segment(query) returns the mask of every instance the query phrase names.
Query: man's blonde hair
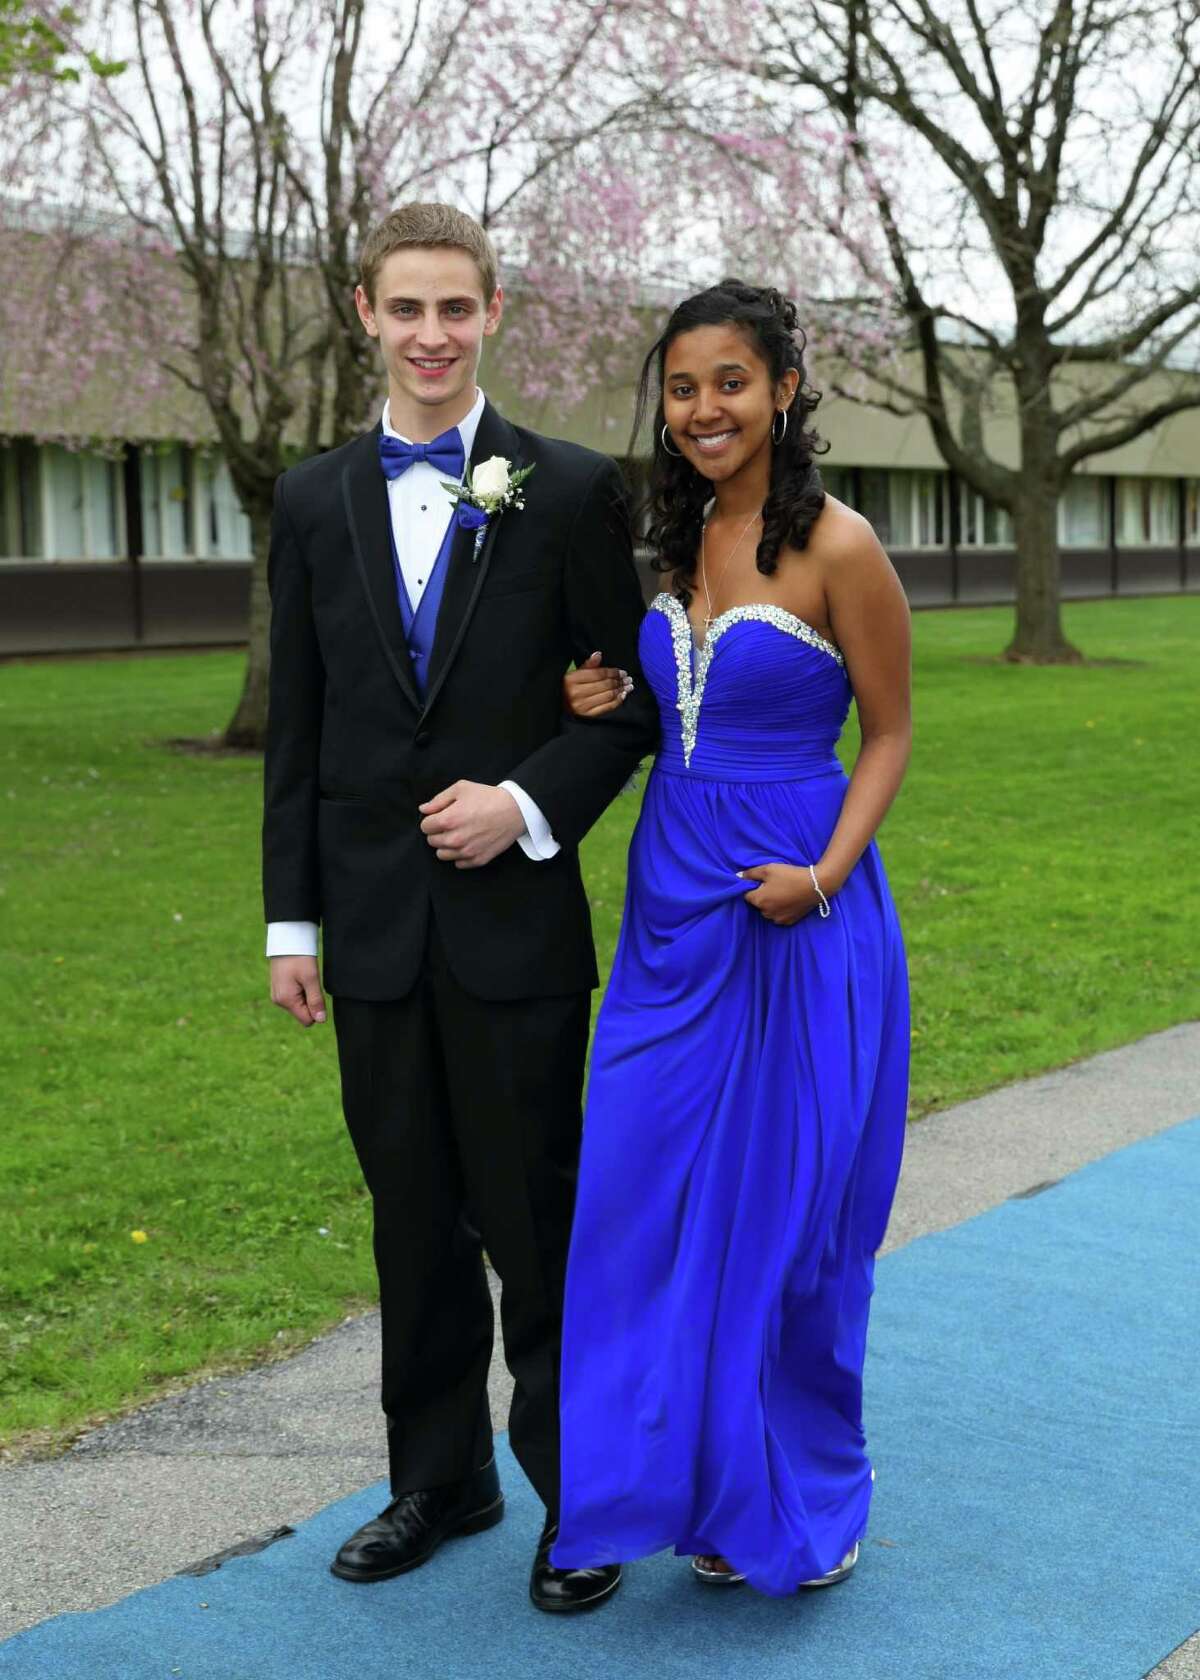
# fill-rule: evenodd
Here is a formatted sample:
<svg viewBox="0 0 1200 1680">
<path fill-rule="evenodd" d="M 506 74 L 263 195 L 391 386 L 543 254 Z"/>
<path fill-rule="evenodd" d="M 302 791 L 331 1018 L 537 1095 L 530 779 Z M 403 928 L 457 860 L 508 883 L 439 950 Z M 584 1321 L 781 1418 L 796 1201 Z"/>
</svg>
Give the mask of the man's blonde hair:
<svg viewBox="0 0 1200 1680">
<path fill-rule="evenodd" d="M 496 251 L 488 234 L 474 219 L 452 206 L 440 203 L 414 203 L 398 207 L 368 231 L 360 256 L 360 279 L 364 291 L 373 307 L 380 269 L 387 258 L 395 251 L 407 248 L 442 248 L 462 250 L 473 259 L 479 272 L 485 303 L 490 302 L 497 288 L 498 262 Z"/>
</svg>

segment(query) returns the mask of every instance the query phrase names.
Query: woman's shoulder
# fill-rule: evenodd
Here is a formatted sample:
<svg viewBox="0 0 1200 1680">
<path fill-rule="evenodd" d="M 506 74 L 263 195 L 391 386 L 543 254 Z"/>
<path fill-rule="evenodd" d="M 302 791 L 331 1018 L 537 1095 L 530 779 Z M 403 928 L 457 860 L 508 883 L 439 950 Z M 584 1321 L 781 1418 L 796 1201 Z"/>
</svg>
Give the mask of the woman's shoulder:
<svg viewBox="0 0 1200 1680">
<path fill-rule="evenodd" d="M 812 526 L 804 552 L 810 564 L 817 567 L 826 586 L 855 585 L 893 573 L 893 567 L 870 522 L 852 507 L 827 494 L 823 508 Z"/>
<path fill-rule="evenodd" d="M 826 493 L 824 504 L 811 529 L 806 548 L 813 556 L 852 562 L 882 556 L 883 550 L 869 521 L 849 505 Z"/>
<path fill-rule="evenodd" d="M 784 551 L 791 564 L 787 569 L 797 599 L 812 603 L 809 613 L 797 607 L 798 615 L 821 627 L 818 619 L 844 628 L 848 615 L 853 618 L 875 601 L 903 597 L 899 579 L 870 522 L 846 503 L 826 494 L 824 505 L 813 524 L 802 552 Z"/>
</svg>

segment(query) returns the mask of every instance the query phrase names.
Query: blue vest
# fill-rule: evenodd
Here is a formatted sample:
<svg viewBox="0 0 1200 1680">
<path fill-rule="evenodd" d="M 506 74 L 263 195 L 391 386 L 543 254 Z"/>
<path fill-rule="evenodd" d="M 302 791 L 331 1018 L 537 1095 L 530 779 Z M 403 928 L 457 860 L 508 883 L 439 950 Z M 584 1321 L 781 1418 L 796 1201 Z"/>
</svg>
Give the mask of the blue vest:
<svg viewBox="0 0 1200 1680">
<path fill-rule="evenodd" d="M 451 552 L 458 525 L 452 509 L 446 530 L 430 576 L 414 612 L 404 580 L 390 519 L 389 533 L 403 627 L 419 694 L 424 698 L 428 687 L 429 665 Z"/>
</svg>

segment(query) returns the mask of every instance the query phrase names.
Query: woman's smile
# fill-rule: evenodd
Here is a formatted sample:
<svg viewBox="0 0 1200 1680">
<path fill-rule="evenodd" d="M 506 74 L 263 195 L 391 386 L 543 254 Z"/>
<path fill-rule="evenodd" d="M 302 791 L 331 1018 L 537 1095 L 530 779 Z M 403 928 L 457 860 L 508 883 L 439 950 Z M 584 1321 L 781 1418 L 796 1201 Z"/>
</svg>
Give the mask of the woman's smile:
<svg viewBox="0 0 1200 1680">
<path fill-rule="evenodd" d="M 731 428 L 718 432 L 704 434 L 688 433 L 689 440 L 705 455 L 714 455 L 722 452 L 737 435 L 737 428 Z"/>
</svg>

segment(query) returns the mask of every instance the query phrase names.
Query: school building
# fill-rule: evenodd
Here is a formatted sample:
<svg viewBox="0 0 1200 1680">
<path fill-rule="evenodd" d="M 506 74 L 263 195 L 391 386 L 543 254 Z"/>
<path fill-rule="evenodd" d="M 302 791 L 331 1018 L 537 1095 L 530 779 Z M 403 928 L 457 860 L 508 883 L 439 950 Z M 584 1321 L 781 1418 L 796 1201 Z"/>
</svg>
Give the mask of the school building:
<svg viewBox="0 0 1200 1680">
<path fill-rule="evenodd" d="M 102 401 L 90 393 L 85 416 L 67 399 L 50 427 L 43 408 L 39 436 L 22 429 L 21 400 L 9 392 L 0 403 L 0 655 L 129 648 L 236 644 L 245 637 L 251 533 L 201 403 L 185 396 L 188 442 L 179 442 L 179 405 L 148 404 L 145 416 L 125 421 L 126 436 L 107 435 Z M 898 570 L 914 606 L 1003 603 L 1013 599 L 1014 559 L 1010 519 L 946 470 L 925 421 L 838 398 L 821 403 L 816 422 L 831 446 L 820 465 L 828 489 L 869 517 Z M 1059 509 L 1058 536 L 1065 598 L 1200 591 L 1200 413 L 1183 411 L 1121 449 L 1089 459 L 1074 476 Z M 503 334 L 487 348 L 480 383 L 512 420 L 601 449 L 623 461 L 636 478 L 645 464 L 628 458 L 633 380 L 598 389 L 569 413 L 524 400 L 504 374 Z M 995 402 L 984 429 L 988 449 L 1007 465 L 1018 458 L 1013 417 Z M 1156 402 L 1169 382 L 1196 376 L 1166 371 L 1152 378 L 1138 400 Z M 824 372 L 817 357 L 811 375 L 819 389 Z M 83 433 L 88 447 L 67 447 L 68 441 Z"/>
</svg>

